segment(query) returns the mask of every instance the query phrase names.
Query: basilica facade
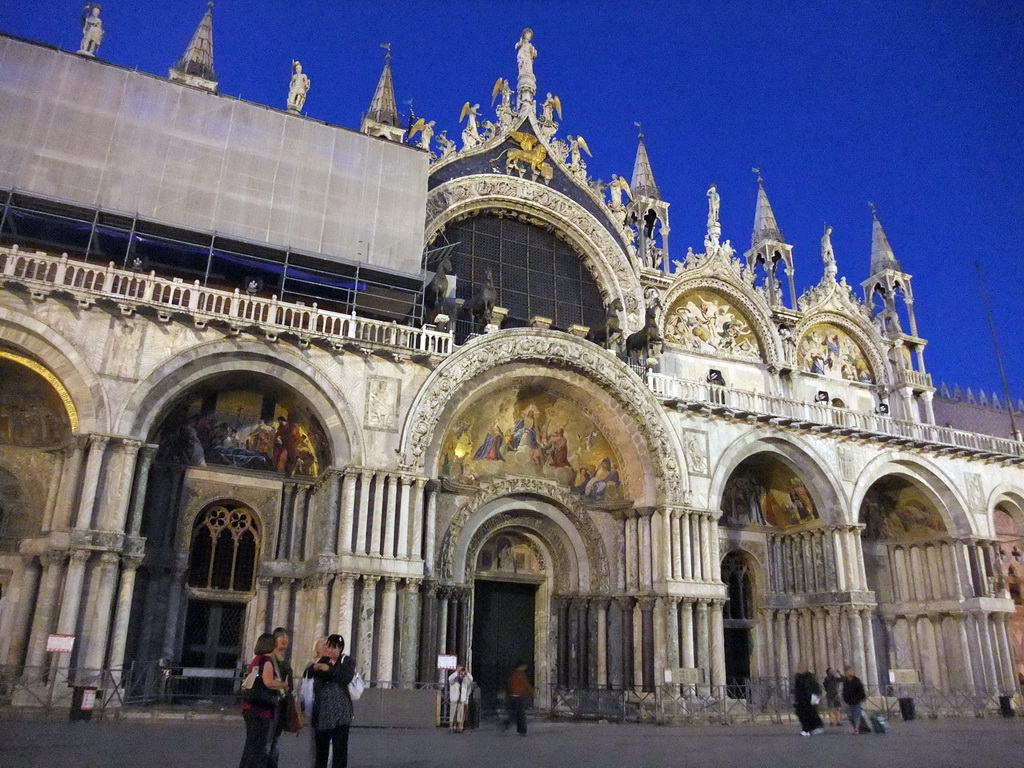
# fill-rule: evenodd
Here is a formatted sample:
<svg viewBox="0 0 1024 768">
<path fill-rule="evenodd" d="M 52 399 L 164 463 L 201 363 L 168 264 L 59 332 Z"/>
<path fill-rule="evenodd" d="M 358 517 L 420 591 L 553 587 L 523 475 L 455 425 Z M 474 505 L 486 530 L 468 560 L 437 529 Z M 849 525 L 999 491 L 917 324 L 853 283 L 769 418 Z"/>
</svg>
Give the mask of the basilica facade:
<svg viewBox="0 0 1024 768">
<path fill-rule="evenodd" d="M 587 175 L 585 139 L 560 133 L 561 103 L 537 89 L 532 32 L 516 44 L 516 81 L 497 79 L 493 121 L 467 102 L 459 143 L 423 120 L 402 125 L 387 64 L 359 133 L 302 117 L 291 96 L 287 112 L 217 94 L 209 13 L 168 79 L 0 35 L 0 575 L 0 662 L 7 674 L 41 682 L 57 671 L 73 681 L 150 665 L 234 673 L 261 632 L 287 626 L 298 650 L 327 633 L 340 632 L 365 679 L 384 689 L 438 680 L 439 653 L 467 663 L 491 704 L 509 668 L 527 663 L 540 707 L 555 707 L 566 691 L 650 692 L 668 685 L 718 697 L 744 697 L 753 681 L 785 681 L 801 662 L 817 672 L 851 663 L 869 685 L 1010 696 L 1024 667 L 1024 442 L 937 424 L 910 282 L 876 215 L 859 289 L 842 277 L 826 230 L 816 287 L 796 295 L 793 258 L 760 179 L 751 193 L 752 245 L 740 254 L 722 234 L 719 191 L 710 186 L 705 242 L 669 249 L 669 215 L 641 134 L 632 175 L 602 186 Z M 70 654 L 47 651 L 53 634 L 74 637 Z"/>
</svg>

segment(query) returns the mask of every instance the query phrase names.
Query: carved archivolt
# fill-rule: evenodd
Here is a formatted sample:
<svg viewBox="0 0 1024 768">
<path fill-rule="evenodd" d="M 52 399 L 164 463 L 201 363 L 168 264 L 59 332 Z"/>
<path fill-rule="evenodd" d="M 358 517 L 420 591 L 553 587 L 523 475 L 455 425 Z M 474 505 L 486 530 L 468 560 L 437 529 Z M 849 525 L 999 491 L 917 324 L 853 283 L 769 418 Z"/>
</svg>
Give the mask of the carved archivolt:
<svg viewBox="0 0 1024 768">
<path fill-rule="evenodd" d="M 439 422 L 449 403 L 468 382 L 495 367 L 512 362 L 540 362 L 548 366 L 577 371 L 609 393 L 639 428 L 649 450 L 657 497 L 653 502 L 661 504 L 683 503 L 685 479 L 682 463 L 682 450 L 677 437 L 666 421 L 660 405 L 642 381 L 618 359 L 595 345 L 563 333 L 533 329 L 510 329 L 478 338 L 441 363 L 418 393 L 405 423 L 401 450 L 407 461 L 415 468 L 423 470 L 430 447 L 440 436 Z"/>
<path fill-rule="evenodd" d="M 425 244 L 429 244 L 447 224 L 475 213 L 488 210 L 520 212 L 540 222 L 551 225 L 571 242 L 594 277 L 607 302 L 621 296 L 627 311 L 635 317 L 642 304 L 643 291 L 638 276 L 638 268 L 608 230 L 588 212 L 564 194 L 536 182 L 508 175 L 486 175 L 478 174 L 448 181 L 428 192 L 425 234 Z"/>
<path fill-rule="evenodd" d="M 814 326 L 820 324 L 831 324 L 845 331 L 856 343 L 868 359 L 876 384 L 882 384 L 893 381 L 888 367 L 880 350 L 883 342 L 876 330 L 869 324 L 858 322 L 848 314 L 825 309 L 812 312 L 800 320 L 793 333 L 798 348 L 805 334 Z"/>
<path fill-rule="evenodd" d="M 777 365 L 783 358 L 781 340 L 770 318 L 770 311 L 766 301 L 755 291 L 738 280 L 734 283 L 718 276 L 704 275 L 705 276 L 684 277 L 678 280 L 670 287 L 663 302 L 668 309 L 665 313 L 666 321 L 676 306 L 686 295 L 695 291 L 703 290 L 716 293 L 735 307 L 749 321 L 761 347 L 765 362 L 770 365 Z"/>
</svg>

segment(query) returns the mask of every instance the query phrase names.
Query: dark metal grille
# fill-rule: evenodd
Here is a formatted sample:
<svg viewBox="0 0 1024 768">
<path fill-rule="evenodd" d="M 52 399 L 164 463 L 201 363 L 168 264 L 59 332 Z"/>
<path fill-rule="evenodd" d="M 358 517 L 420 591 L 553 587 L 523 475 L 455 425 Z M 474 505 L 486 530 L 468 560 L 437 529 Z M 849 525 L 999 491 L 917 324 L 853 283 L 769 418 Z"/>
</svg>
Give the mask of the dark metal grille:
<svg viewBox="0 0 1024 768">
<path fill-rule="evenodd" d="M 445 234 L 433 241 L 430 248 L 440 247 L 446 243 L 458 243 L 451 256 L 457 278 L 457 297 L 469 301 L 486 282 L 486 271 L 490 268 L 497 294 L 497 305 L 509 309 L 505 327 L 524 326 L 534 315 L 551 318 L 553 327 L 564 330 L 575 324 L 596 327 L 603 323 L 605 314 L 602 297 L 594 278 L 579 256 L 568 244 L 540 226 L 492 214 L 482 214 L 448 226 Z M 460 323 L 461 337 L 468 333 L 468 323 Z"/>
</svg>

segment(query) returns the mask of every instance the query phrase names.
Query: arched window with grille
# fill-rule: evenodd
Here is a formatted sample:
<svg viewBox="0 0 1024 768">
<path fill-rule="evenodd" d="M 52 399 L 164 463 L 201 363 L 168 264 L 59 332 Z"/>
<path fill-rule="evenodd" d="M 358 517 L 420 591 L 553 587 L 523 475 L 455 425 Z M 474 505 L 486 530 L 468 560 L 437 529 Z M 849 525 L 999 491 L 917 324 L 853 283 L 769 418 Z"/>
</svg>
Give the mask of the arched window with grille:
<svg viewBox="0 0 1024 768">
<path fill-rule="evenodd" d="M 741 552 L 730 552 L 722 561 L 722 578 L 728 588 L 728 601 L 724 607 L 723 618 L 727 620 L 744 621 L 751 621 L 756 618 L 754 606 L 752 577 L 749 568 L 748 560 Z"/>
<path fill-rule="evenodd" d="M 252 590 L 259 545 L 259 536 L 254 512 L 243 505 L 230 502 L 217 502 L 198 515 L 193 527 L 188 582 L 189 587 L 201 589 L 212 589 L 248 592 Z"/>
</svg>

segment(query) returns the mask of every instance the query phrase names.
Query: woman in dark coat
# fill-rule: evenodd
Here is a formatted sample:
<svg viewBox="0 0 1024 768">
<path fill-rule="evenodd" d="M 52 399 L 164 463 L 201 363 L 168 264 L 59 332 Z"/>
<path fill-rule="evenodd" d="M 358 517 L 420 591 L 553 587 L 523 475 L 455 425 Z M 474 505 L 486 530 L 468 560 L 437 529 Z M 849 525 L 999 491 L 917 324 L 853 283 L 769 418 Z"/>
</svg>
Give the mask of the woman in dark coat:
<svg viewBox="0 0 1024 768">
<path fill-rule="evenodd" d="M 814 674 L 808 671 L 805 665 L 799 664 L 797 673 L 794 679 L 793 693 L 794 699 L 794 708 L 801 725 L 801 735 L 806 736 L 824 733 L 823 723 L 818 713 L 817 705 L 812 697 L 821 697 L 822 689 Z"/>
<path fill-rule="evenodd" d="M 276 750 L 276 739 L 275 732 L 280 713 L 279 703 L 271 707 L 256 703 L 244 702 L 242 706 L 242 712 L 246 727 L 246 739 L 240 763 L 240 768 L 266 768 L 270 763 L 271 756 Z M 282 694 L 288 684 L 279 674 L 273 658 L 275 647 L 275 639 L 272 634 L 264 633 L 256 641 L 253 658 L 248 667 L 248 673 L 257 670 L 263 685 L 268 689 Z"/>
<path fill-rule="evenodd" d="M 333 746 L 330 768 L 347 768 L 348 739 L 353 713 L 353 706 L 348 691 L 348 685 L 355 675 L 355 666 L 351 656 L 343 655 L 344 641 L 337 633 L 327 637 L 326 658 L 313 665 L 310 673 L 314 681 L 314 699 L 312 721 L 315 749 L 315 768 L 328 768 L 328 757 Z"/>
</svg>

